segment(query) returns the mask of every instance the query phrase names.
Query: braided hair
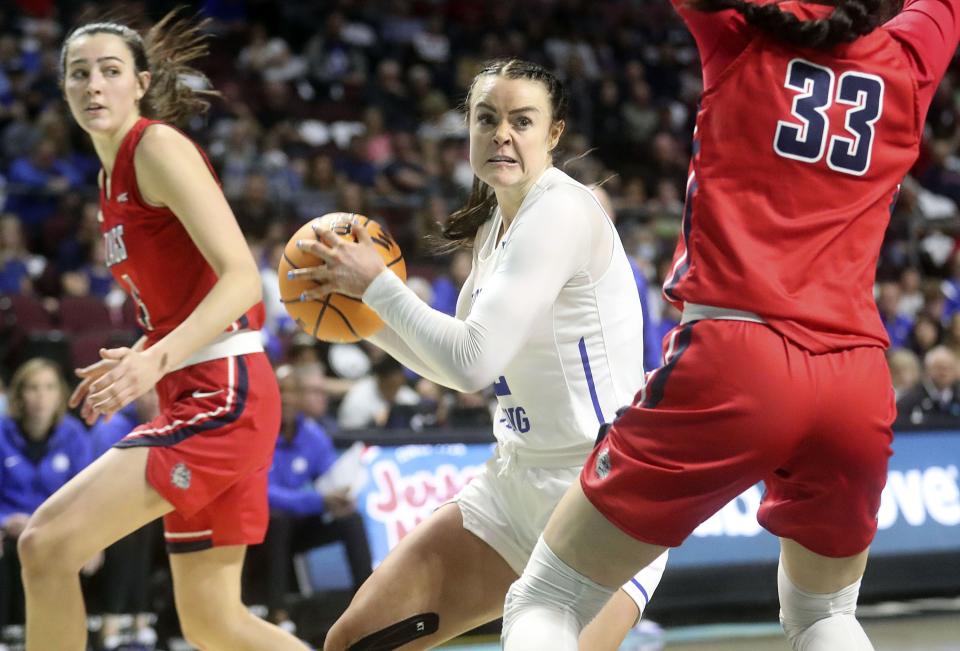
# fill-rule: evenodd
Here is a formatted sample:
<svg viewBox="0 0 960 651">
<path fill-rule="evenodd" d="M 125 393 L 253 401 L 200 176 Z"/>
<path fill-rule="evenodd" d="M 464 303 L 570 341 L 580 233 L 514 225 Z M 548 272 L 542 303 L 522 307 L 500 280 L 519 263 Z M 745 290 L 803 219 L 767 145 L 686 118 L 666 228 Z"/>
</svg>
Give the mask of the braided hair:
<svg viewBox="0 0 960 651">
<path fill-rule="evenodd" d="M 688 6 L 696 10 L 709 13 L 732 9 L 743 15 L 748 23 L 778 39 L 802 47 L 829 50 L 841 44 L 851 42 L 873 31 L 897 11 L 899 3 L 889 0 L 839 0 L 834 10 L 828 17 L 814 20 L 801 20 L 793 14 L 779 9 L 779 3 L 757 4 L 749 0 L 688 0 Z"/>
</svg>

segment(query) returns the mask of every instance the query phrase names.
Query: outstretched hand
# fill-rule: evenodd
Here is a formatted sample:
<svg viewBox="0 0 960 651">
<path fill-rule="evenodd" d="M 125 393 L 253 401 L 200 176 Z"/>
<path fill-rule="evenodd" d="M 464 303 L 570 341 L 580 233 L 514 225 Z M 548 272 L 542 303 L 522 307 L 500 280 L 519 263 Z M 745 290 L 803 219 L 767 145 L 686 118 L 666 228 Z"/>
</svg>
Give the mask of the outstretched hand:
<svg viewBox="0 0 960 651">
<path fill-rule="evenodd" d="M 301 301 L 320 300 L 329 294 L 335 292 L 359 298 L 374 280 L 386 267 L 367 229 L 354 221 L 352 231 L 356 236 L 358 242 L 351 242 L 340 237 L 329 229 L 313 226 L 318 240 L 298 240 L 297 245 L 300 250 L 320 258 L 323 262 L 322 265 L 292 270 L 287 274 L 289 279 L 308 279 L 314 282 L 316 288 L 304 292 L 301 296 Z"/>
</svg>

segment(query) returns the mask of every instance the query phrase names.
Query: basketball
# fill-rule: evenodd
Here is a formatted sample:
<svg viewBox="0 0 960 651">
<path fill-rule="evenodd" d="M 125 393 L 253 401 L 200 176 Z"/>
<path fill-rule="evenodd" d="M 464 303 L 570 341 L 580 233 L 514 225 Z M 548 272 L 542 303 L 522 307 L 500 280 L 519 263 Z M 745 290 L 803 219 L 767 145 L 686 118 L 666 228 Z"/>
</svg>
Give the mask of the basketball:
<svg viewBox="0 0 960 651">
<path fill-rule="evenodd" d="M 303 292 L 313 288 L 315 281 L 308 279 L 287 279 L 287 273 L 292 269 L 317 266 L 325 264 L 321 259 L 300 250 L 297 246 L 297 241 L 303 239 L 317 239 L 314 226 L 329 229 L 342 238 L 356 242 L 353 228 L 364 227 L 369 233 L 387 267 L 402 279 L 406 281 L 406 268 L 404 258 L 396 242 L 378 223 L 365 216 L 351 213 L 334 212 L 312 220 L 300 228 L 287 242 L 278 270 L 281 299 L 287 311 L 301 329 L 322 341 L 336 343 L 351 343 L 372 335 L 382 328 L 383 322 L 372 309 L 365 305 L 360 299 L 333 292 L 322 300 L 300 302 L 299 297 Z"/>
</svg>

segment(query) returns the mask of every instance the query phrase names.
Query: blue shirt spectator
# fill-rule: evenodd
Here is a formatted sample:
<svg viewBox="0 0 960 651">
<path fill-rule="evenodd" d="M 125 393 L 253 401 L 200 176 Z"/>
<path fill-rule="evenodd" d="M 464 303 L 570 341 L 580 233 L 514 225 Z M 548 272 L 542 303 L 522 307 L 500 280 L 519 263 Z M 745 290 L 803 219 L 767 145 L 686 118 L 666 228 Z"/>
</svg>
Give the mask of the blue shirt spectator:
<svg viewBox="0 0 960 651">
<path fill-rule="evenodd" d="M 30 441 L 11 417 L 0 417 L 0 520 L 0 524 L 10 516 L 18 513 L 31 514 L 51 495 L 92 461 L 90 442 L 86 430 L 80 421 L 67 414 L 53 429 L 48 439 L 42 442 Z"/>
<path fill-rule="evenodd" d="M 648 282 L 645 275 L 633 258 L 630 256 L 629 260 L 640 298 L 643 320 L 644 362 L 644 370 L 648 372 L 661 366 L 662 348 L 661 344 L 663 334 L 659 323 L 654 321 L 649 310 Z"/>
<path fill-rule="evenodd" d="M 84 180 L 81 173 L 65 160 L 56 156 L 55 144 L 48 140 L 42 140 L 31 157 L 22 157 L 12 161 L 8 174 L 9 192 L 5 209 L 18 215 L 31 235 L 37 234 L 42 223 L 54 214 L 62 193 L 80 186 Z"/>
<path fill-rule="evenodd" d="M 902 290 L 898 282 L 880 282 L 877 289 L 877 306 L 879 315 L 891 341 L 891 347 L 903 347 L 907 344 L 913 325 L 913 319 L 900 312 L 900 302 L 902 295 Z"/>
<path fill-rule="evenodd" d="M 896 314 L 892 318 L 882 317 L 882 321 L 889 337 L 891 347 L 896 348 L 906 347 L 913 325 L 913 320 L 907 316 L 902 314 Z"/>
<path fill-rule="evenodd" d="M 455 315 L 456 304 L 460 290 L 449 277 L 445 275 L 440 275 L 432 282 L 433 298 L 431 303 L 431 307 L 436 310 L 440 311 L 451 316 Z"/>
<path fill-rule="evenodd" d="M 313 482 L 330 468 L 338 456 L 332 442 L 321 425 L 299 413 L 296 417 L 293 436 L 289 438 L 282 433 L 278 439 L 269 476 L 268 500 L 271 510 L 277 510 L 300 516 L 318 515 L 324 512 L 324 498 L 314 487 Z"/>
<path fill-rule="evenodd" d="M 27 266 L 21 259 L 9 259 L 0 264 L 0 293 L 17 294 L 21 294 L 29 277 Z"/>
<path fill-rule="evenodd" d="M 133 402 L 116 414 L 108 421 L 101 419 L 90 429 L 89 434 L 92 455 L 94 459 L 102 455 L 125 436 L 139 424 Z"/>
</svg>

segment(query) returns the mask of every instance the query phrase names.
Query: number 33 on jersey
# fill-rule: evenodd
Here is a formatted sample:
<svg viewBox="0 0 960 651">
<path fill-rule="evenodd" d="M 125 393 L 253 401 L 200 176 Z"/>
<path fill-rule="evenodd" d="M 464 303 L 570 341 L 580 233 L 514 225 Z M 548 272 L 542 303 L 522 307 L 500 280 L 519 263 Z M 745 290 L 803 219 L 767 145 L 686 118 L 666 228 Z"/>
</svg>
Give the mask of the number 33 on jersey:
<svg viewBox="0 0 960 651">
<path fill-rule="evenodd" d="M 826 164 L 835 171 L 858 176 L 865 174 L 869 168 L 875 131 L 874 126 L 883 113 L 884 83 L 882 78 L 871 74 L 850 71 L 837 75 L 832 69 L 801 59 L 793 59 L 789 64 L 785 84 L 786 89 L 795 93 L 791 117 L 778 123 L 774 145 L 775 151 L 783 157 L 816 164 L 827 155 Z M 842 128 L 844 135 L 833 135 L 828 111 L 833 104 L 845 107 Z"/>
</svg>

